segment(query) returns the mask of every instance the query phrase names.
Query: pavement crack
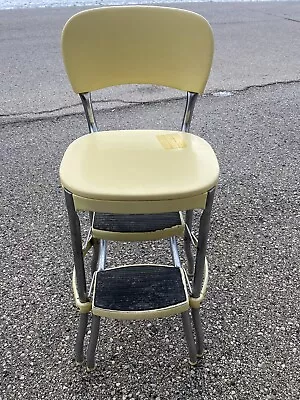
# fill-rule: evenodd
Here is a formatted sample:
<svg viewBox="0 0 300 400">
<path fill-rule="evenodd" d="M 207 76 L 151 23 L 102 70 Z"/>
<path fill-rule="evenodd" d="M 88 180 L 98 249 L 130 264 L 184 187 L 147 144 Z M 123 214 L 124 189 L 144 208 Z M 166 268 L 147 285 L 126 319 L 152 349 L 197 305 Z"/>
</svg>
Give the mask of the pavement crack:
<svg viewBox="0 0 300 400">
<path fill-rule="evenodd" d="M 56 118 L 68 116 L 81 114 L 81 111 L 77 112 L 71 109 L 82 105 L 80 102 L 52 109 L 34 112 L 0 114 L 0 117 L 12 118 L 11 119 L 2 123 L 2 125 L 5 125 L 22 122 L 27 122 L 46 119 L 56 117 Z M 161 99 L 157 99 L 144 101 L 134 101 L 121 99 L 101 100 L 94 100 L 93 105 L 100 105 L 104 103 L 114 103 L 116 102 L 120 104 L 104 109 L 107 111 L 111 111 L 125 107 L 129 107 L 132 105 L 138 105 L 161 104 L 171 101 L 182 100 L 187 96 L 185 94 L 181 96 L 174 96 Z M 278 85 L 284 85 L 300 83 L 300 78 L 295 80 L 283 81 L 279 81 L 262 84 L 249 85 L 239 89 L 216 89 L 206 93 L 202 96 L 216 96 L 217 93 L 221 93 L 225 91 L 234 94 L 242 93 L 254 88 L 263 88 Z M 61 111 L 65 111 L 64 115 L 56 115 L 54 114 Z M 95 111 L 99 112 L 102 108 L 97 108 Z"/>
<path fill-rule="evenodd" d="M 46 113 L 53 113 L 69 109 L 76 106 L 80 106 L 80 103 L 77 103 L 66 106 L 64 106 L 48 110 L 44 110 L 40 111 L 32 112 L 16 113 L 0 114 L 0 117 L 20 117 L 28 115 L 36 115 L 34 116 L 42 115 Z"/>
<path fill-rule="evenodd" d="M 279 85 L 292 84 L 296 83 L 300 83 L 300 79 L 296 79 L 298 80 L 280 81 L 272 82 L 264 84 L 258 84 L 246 86 L 243 88 L 237 90 L 233 90 L 231 91 L 235 93 L 244 92 L 250 89 L 255 88 L 261 88 L 274 86 Z"/>
<path fill-rule="evenodd" d="M 0 117 L 19 117 L 31 115 L 36 116 L 55 113 L 60 111 L 69 110 L 73 108 L 73 107 L 82 106 L 82 105 L 79 101 L 78 103 L 74 103 L 70 105 L 60 107 L 46 110 L 32 112 L 14 113 L 0 114 Z M 118 102 L 116 103 L 121 103 L 126 105 L 137 104 L 141 104 L 156 103 L 161 101 L 159 100 L 140 101 L 128 100 L 121 99 L 115 98 L 117 99 L 105 100 L 106 99 L 100 100 L 93 100 L 93 105 L 105 103 L 107 104 L 112 103 Z M 115 107 L 110 107 L 113 108 Z"/>
<path fill-rule="evenodd" d="M 292 19 L 293 18 L 284 17 L 284 19 L 295 22 L 298 22 L 299 24 L 300 20 Z"/>
<path fill-rule="evenodd" d="M 291 18 L 289 17 L 284 16 L 271 13 L 265 11 L 261 11 L 261 13 L 266 15 L 275 17 L 289 21 L 295 22 L 299 23 L 300 21 L 300 20 Z"/>
<path fill-rule="evenodd" d="M 265 13 L 265 14 L 277 17 L 288 21 L 297 22 L 298 22 L 299 24 L 300 20 L 295 19 L 288 17 L 286 17 L 282 16 L 269 13 Z"/>
</svg>

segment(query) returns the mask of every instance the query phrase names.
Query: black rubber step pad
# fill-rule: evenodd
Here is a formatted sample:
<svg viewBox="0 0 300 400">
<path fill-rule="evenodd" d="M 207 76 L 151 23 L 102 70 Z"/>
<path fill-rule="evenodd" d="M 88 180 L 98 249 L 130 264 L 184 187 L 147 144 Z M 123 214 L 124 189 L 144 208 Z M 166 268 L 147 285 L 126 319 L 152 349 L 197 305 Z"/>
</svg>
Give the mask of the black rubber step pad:
<svg viewBox="0 0 300 400">
<path fill-rule="evenodd" d="M 105 231 L 128 233 L 133 232 L 151 232 L 161 230 L 182 224 L 179 212 L 169 212 L 171 213 L 151 214 L 122 214 L 100 213 L 95 213 L 93 229 Z"/>
<path fill-rule="evenodd" d="M 143 311 L 157 309 L 175 305 L 186 301 L 186 294 L 182 280 L 182 276 L 179 268 L 158 266 L 132 266 L 106 270 L 97 272 L 94 296 L 94 307 L 105 309 L 123 311 Z"/>
</svg>

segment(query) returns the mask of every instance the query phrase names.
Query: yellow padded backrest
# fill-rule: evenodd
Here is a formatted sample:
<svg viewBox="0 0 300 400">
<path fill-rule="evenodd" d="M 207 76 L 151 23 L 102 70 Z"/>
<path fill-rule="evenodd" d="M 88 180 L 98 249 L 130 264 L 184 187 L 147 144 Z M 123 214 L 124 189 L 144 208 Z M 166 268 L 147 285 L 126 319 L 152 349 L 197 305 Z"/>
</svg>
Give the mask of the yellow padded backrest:
<svg viewBox="0 0 300 400">
<path fill-rule="evenodd" d="M 213 35 L 209 23 L 201 16 L 192 12 L 172 8 L 149 6 L 120 6 L 94 9 L 81 12 L 71 17 L 64 27 L 62 38 L 62 50 L 65 67 L 73 89 L 77 93 L 88 92 L 106 87 L 124 84 L 155 84 L 175 88 L 180 90 L 203 93 L 210 71 L 213 54 Z"/>
</svg>

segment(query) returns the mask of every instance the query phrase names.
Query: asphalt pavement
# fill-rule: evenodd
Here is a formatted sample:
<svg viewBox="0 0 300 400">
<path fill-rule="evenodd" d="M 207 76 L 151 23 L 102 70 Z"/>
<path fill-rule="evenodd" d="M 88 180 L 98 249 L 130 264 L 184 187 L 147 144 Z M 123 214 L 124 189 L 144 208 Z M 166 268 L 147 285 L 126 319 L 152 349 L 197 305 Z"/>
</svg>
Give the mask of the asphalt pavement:
<svg viewBox="0 0 300 400">
<path fill-rule="evenodd" d="M 251 86 L 279 82 L 297 81 L 299 77 L 300 19 L 300 6 L 298 1 L 284 2 L 273 2 L 205 3 L 174 4 L 175 6 L 195 11 L 206 17 L 212 26 L 215 38 L 215 55 L 212 72 L 207 87 L 208 93 L 226 90 L 240 90 Z M 9 10 L 0 11 L 1 30 L 0 51 L 1 57 L 0 72 L 2 101 L 0 107 L 0 115 L 3 121 L 8 121 L 68 114 L 81 111 L 78 98 L 72 91 L 64 71 L 60 50 L 60 38 L 62 29 L 68 18 L 83 8 L 69 8 Z M 183 93 L 156 87 L 125 87 L 107 90 L 96 96 L 99 109 L 125 105 L 141 100 L 146 101 L 181 97 Z"/>
<path fill-rule="evenodd" d="M 0 52 L 1 56 L 1 182 L 0 225 L 1 269 L 0 290 L 1 300 L 0 345 L 2 357 L 0 364 L 0 400 L 35 399 L 61 399 L 88 400 L 97 399 L 256 400 L 298 400 L 300 389 L 299 222 L 300 218 L 299 171 L 300 138 L 299 133 L 300 97 L 299 58 L 300 2 L 269 2 L 265 3 L 199 3 L 181 6 L 199 12 L 212 22 L 216 40 L 215 63 L 206 94 L 197 104 L 191 131 L 205 138 L 214 148 L 220 162 L 221 176 L 213 212 L 208 252 L 210 267 L 209 289 L 201 312 L 205 333 L 205 356 L 197 368 L 190 369 L 180 318 L 139 322 L 102 320 L 95 371 L 88 374 L 83 366 L 76 366 L 73 359 L 73 349 L 78 317 L 73 301 L 71 288 L 72 258 L 65 206 L 58 176 L 60 160 L 69 142 L 86 132 L 86 123 L 64 74 L 59 48 L 60 31 L 66 19 L 78 8 L 4 11 L 0 12 L 1 30 Z M 139 88 L 135 87 L 108 91 L 107 97 L 99 98 L 96 112 L 100 126 L 106 129 L 127 128 L 178 128 L 184 105 L 182 94 L 165 91 L 155 87 Z M 139 245 L 111 244 L 108 259 L 110 265 L 140 261 L 166 263 L 169 256 L 168 244 L 150 243 Z M 139 94 L 145 103 L 136 104 Z"/>
</svg>

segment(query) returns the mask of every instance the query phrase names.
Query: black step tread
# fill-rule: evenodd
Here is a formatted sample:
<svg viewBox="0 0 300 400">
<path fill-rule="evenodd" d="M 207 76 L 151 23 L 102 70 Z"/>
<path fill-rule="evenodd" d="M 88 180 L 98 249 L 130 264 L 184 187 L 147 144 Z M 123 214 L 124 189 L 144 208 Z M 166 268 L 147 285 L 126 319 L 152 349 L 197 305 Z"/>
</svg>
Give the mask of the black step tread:
<svg viewBox="0 0 300 400">
<path fill-rule="evenodd" d="M 139 266 L 131 266 L 112 269 L 97 272 L 94 294 L 94 307 L 110 310 L 125 311 L 143 311 L 159 309 L 179 304 L 186 301 L 186 295 L 180 269 L 175 267 L 137 265 Z"/>
<path fill-rule="evenodd" d="M 101 213 L 95 213 L 93 225 L 93 229 L 105 231 L 126 233 L 141 232 L 154 232 L 156 231 L 174 227 L 182 224 L 179 212 L 168 212 L 170 213 L 152 214 L 123 214 Z"/>
</svg>

